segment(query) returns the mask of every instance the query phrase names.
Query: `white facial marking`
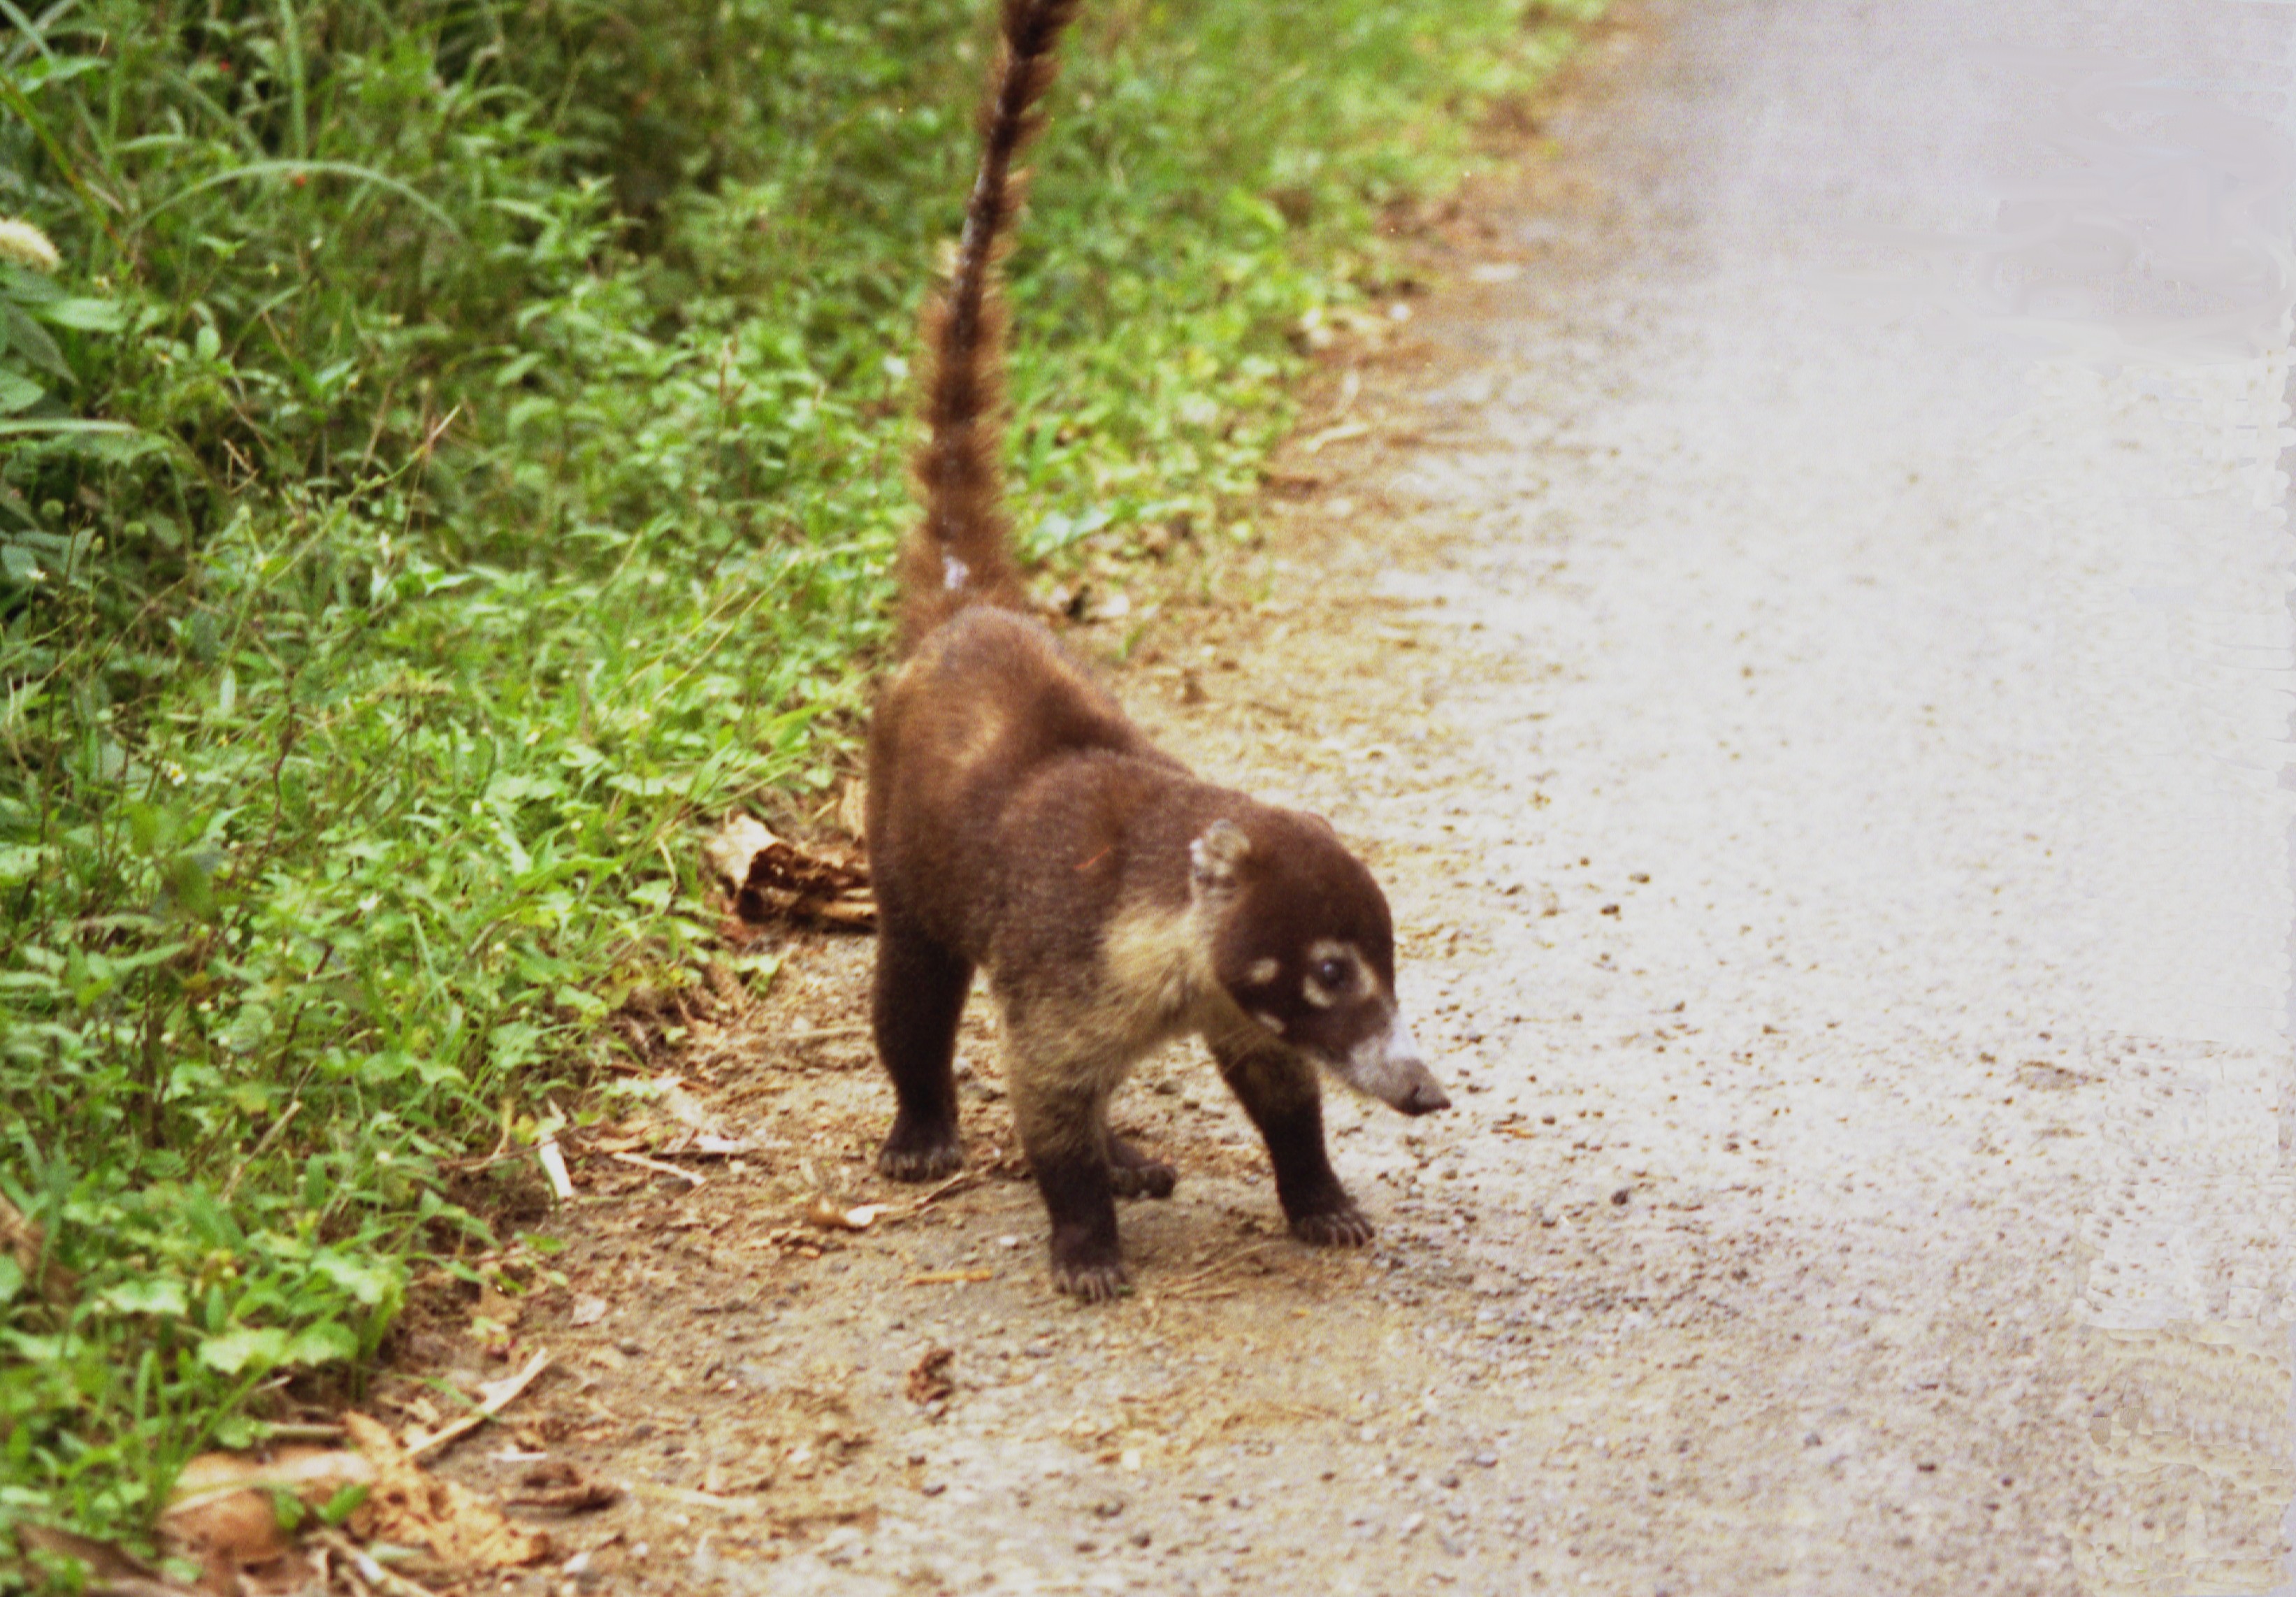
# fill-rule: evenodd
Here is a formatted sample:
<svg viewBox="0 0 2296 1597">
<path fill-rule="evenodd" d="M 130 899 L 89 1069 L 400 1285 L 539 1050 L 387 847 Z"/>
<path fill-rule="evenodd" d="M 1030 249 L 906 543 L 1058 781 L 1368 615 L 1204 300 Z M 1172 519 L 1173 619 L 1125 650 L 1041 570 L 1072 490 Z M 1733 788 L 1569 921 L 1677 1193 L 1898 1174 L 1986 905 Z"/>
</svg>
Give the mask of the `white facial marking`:
<svg viewBox="0 0 2296 1597">
<path fill-rule="evenodd" d="M 1280 962 L 1272 957 L 1257 960 L 1247 970 L 1247 981 L 1255 986 L 1264 986 L 1275 980 L 1280 970 Z"/>
<path fill-rule="evenodd" d="M 950 554 L 944 554 L 945 574 L 945 586 L 947 590 L 954 591 L 963 588 L 970 576 L 969 567 L 961 559 Z"/>
<path fill-rule="evenodd" d="M 1250 1018 L 1276 1036 L 1283 1035 L 1285 1028 L 1280 1018 L 1263 1011 L 1252 1011 Z"/>
</svg>

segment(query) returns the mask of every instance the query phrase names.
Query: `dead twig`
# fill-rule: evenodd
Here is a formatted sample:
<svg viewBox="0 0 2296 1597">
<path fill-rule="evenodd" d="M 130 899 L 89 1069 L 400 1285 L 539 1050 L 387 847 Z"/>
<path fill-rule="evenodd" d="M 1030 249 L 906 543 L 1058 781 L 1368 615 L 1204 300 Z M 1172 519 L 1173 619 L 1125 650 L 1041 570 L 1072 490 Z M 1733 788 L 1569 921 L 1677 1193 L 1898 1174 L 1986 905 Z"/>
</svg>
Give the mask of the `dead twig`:
<svg viewBox="0 0 2296 1597">
<path fill-rule="evenodd" d="M 677 1167 L 636 1153 L 616 1151 L 608 1153 L 607 1157 L 615 1160 L 658 1173 L 679 1177 L 697 1188 L 705 1183 L 705 1177 Z"/>
<path fill-rule="evenodd" d="M 396 1597 L 436 1597 L 431 1589 L 384 1566 L 338 1529 L 327 1527 L 314 1533 L 313 1539 L 340 1559 L 357 1581 L 372 1589 Z"/>
<path fill-rule="evenodd" d="M 908 1217 L 921 1213 L 942 1197 L 979 1183 L 983 1178 L 977 1171 L 961 1171 L 906 1205 L 898 1217 Z"/>
<path fill-rule="evenodd" d="M 1166 1298 L 1189 1296 L 1202 1298 L 1216 1295 L 1196 1290 L 1218 1275 L 1247 1259 L 1267 1251 L 1277 1245 L 1272 1242 L 1255 1245 L 1227 1255 L 1201 1269 L 1182 1277 L 1160 1289 L 1158 1295 Z"/>
<path fill-rule="evenodd" d="M 436 1433 L 407 1446 L 408 1455 L 414 1460 L 438 1451 L 486 1422 L 516 1399 L 553 1362 L 551 1353 L 540 1348 L 517 1373 L 480 1387 L 485 1398 L 475 1409 L 454 1421 Z"/>
</svg>

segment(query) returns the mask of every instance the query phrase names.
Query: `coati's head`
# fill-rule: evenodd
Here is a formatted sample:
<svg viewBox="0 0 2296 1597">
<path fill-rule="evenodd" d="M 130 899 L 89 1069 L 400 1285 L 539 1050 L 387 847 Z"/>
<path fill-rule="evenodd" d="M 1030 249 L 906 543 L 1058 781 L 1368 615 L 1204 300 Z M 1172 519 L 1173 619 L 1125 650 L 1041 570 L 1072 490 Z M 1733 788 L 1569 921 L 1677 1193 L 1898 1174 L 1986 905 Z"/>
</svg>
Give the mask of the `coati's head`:
<svg viewBox="0 0 2296 1597">
<path fill-rule="evenodd" d="M 1340 1080 L 1412 1116 L 1447 1108 L 1449 1101 L 1423 1061 L 1395 997 L 1391 921 L 1384 897 L 1370 873 L 1319 817 L 1262 808 L 1249 816 L 1250 831 L 1229 819 L 1216 820 L 1191 845 L 1192 895 L 1212 915 L 1212 964 L 1218 982 L 1254 1024 L 1317 1061 Z"/>
</svg>

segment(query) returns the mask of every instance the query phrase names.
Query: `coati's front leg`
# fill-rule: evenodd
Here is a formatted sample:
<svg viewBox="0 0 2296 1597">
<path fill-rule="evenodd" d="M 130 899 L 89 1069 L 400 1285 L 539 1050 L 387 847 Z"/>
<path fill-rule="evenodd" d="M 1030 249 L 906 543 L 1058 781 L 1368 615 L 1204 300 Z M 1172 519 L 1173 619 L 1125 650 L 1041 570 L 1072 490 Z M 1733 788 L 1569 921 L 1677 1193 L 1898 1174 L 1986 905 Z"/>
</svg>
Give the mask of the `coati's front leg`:
<svg viewBox="0 0 2296 1597">
<path fill-rule="evenodd" d="M 1116 1182 L 1103 1127 L 1107 1090 L 1081 1071 L 1061 1072 L 1043 1061 L 1015 1057 L 1008 1072 L 1017 1129 L 1051 1221 L 1051 1269 L 1056 1289 L 1093 1303 L 1115 1297 L 1128 1280 L 1121 1260 L 1115 1208 Z"/>
<path fill-rule="evenodd" d="M 891 914 L 880 916 L 873 1002 L 873 1027 L 881 1060 L 892 1081 L 897 1099 L 897 1117 L 878 1156 L 878 1170 L 890 1179 L 906 1182 L 928 1181 L 962 1167 L 953 1062 L 956 1029 L 972 981 L 972 965 Z"/>
<path fill-rule="evenodd" d="M 1363 1246 L 1372 1240 L 1374 1229 L 1349 1198 L 1329 1164 L 1321 1115 L 1319 1084 L 1313 1065 L 1289 1048 L 1257 1045 L 1253 1039 L 1238 1036 L 1210 1042 L 1222 1076 L 1260 1132 L 1270 1155 L 1279 1200 L 1295 1235 L 1318 1246 Z"/>
</svg>

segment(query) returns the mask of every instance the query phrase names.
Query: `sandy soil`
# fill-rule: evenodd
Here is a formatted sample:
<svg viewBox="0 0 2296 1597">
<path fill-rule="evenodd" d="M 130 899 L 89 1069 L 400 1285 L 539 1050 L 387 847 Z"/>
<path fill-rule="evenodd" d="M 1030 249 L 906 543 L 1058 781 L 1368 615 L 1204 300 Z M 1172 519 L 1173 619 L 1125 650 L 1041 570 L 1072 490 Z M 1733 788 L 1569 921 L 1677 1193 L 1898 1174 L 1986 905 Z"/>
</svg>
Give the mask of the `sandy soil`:
<svg viewBox="0 0 2296 1597">
<path fill-rule="evenodd" d="M 1263 511 L 1264 544 L 1138 571 L 1128 619 L 1078 629 L 1141 720 L 1206 774 L 1326 814 L 1379 871 L 1398 913 L 1404 990 L 1458 1108 L 1418 1123 L 1342 1100 L 1332 1110 L 1334 1162 L 1382 1229 L 1365 1252 L 1316 1252 L 1285 1237 L 1259 1146 L 1193 1046 L 1143 1068 L 1119 1122 L 1181 1167 L 1177 1194 L 1123 1209 L 1134 1295 L 1086 1310 L 1049 1290 L 1041 1211 L 1016 1162 L 985 1004 L 967 1022 L 968 1177 L 934 1195 L 876 1182 L 867 1163 L 890 1110 L 862 1030 L 865 938 L 796 937 L 762 1002 L 730 997 L 685 1029 L 656 1117 L 750 1142 L 739 1159 L 672 1158 L 700 1183 L 610 1159 L 611 1127 L 577 1162 L 585 1197 L 548 1221 L 568 1282 L 524 1304 L 514 1335 L 560 1363 L 449 1470 L 501 1493 L 545 1462 L 626 1487 L 619 1504 L 553 1521 L 559 1562 L 513 1588 L 714 1593 L 2109 1593 L 2270 1590 L 2292 1494 L 2286 1052 L 2276 1032 L 2290 908 L 2281 797 L 2236 767 L 2285 729 L 2265 670 L 2287 653 L 2277 526 L 2218 514 L 2270 475 L 2285 362 L 2078 365 L 2021 330 L 1948 315 L 1956 279 L 1881 277 L 1868 222 L 1964 231 L 1995 218 L 1971 172 L 2018 171 L 2019 44 L 2285 62 L 2287 21 L 2032 13 L 1981 23 L 1973 7 L 1715 2 L 1629 9 L 1543 112 L 1545 141 L 1431 228 L 1410 318 L 1336 353 Z M 406 1374 L 466 1381 L 499 1372 L 466 1337 L 414 1336 Z M 820 1196 L 889 1207 L 859 1233 L 807 1224 Z"/>
</svg>

